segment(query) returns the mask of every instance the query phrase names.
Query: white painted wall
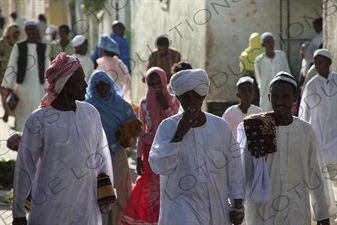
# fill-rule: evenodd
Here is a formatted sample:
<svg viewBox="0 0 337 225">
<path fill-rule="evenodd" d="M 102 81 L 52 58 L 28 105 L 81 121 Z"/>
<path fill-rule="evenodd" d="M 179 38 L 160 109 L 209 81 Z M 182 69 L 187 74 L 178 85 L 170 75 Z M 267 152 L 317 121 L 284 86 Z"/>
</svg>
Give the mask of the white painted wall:
<svg viewBox="0 0 337 225">
<path fill-rule="evenodd" d="M 323 40 L 324 48 L 328 49 L 331 52 L 332 56 L 332 61 L 331 70 L 335 72 L 336 70 L 337 72 L 337 62 L 336 64 L 337 56 L 337 28 L 336 24 L 337 16 L 337 0 L 334 0 L 327 2 L 325 6 L 323 7 L 324 11 L 323 16 L 323 23 L 324 27 L 323 28 Z"/>
<path fill-rule="evenodd" d="M 16 1 L 18 11 L 17 9 L 17 13 L 20 18 L 21 17 L 28 19 L 32 19 L 37 20 L 38 14 L 44 14 L 45 12 L 45 0 L 31 0 L 27 1 Z"/>
<path fill-rule="evenodd" d="M 248 46 L 248 38 L 252 32 L 260 32 L 271 31 L 276 37 L 276 48 L 282 48 L 286 53 L 290 44 L 290 59 L 296 77 L 300 67 L 299 50 L 301 43 L 315 35 L 311 23 L 321 12 L 321 0 L 306 0 L 291 1 L 290 20 L 291 26 L 287 30 L 287 14 L 286 1 L 283 0 L 282 20 L 283 26 L 280 36 L 280 2 L 276 0 L 216 0 L 194 1 L 190 0 L 182 1 L 169 1 L 169 9 L 162 9 L 159 0 L 141 0 L 137 1 L 119 0 L 119 19 L 128 27 L 130 23 L 129 19 L 130 7 L 132 24 L 129 30 L 132 36 L 131 46 L 132 86 L 132 99 L 136 104 L 145 95 L 146 87 L 141 81 L 142 74 L 145 74 L 150 49 L 155 49 L 155 41 L 158 36 L 166 34 L 172 42 L 171 46 L 179 50 L 182 55 L 182 59 L 190 62 L 194 68 L 200 67 L 206 69 L 211 79 L 211 92 L 207 99 L 211 101 L 218 100 L 230 102 L 238 100 L 235 95 L 236 89 L 235 84 L 239 78 L 239 55 Z M 100 33 L 111 34 L 111 24 L 116 18 L 116 0 L 108 0 L 103 11 L 104 15 L 101 21 L 96 23 L 96 19 L 91 16 L 81 15 L 77 12 L 78 19 L 86 17 L 90 28 L 87 34 L 90 40 L 90 50 L 94 47 Z M 287 42 L 287 31 L 290 31 L 290 37 L 298 40 L 295 42 Z"/>
<path fill-rule="evenodd" d="M 228 101 L 237 101 L 235 84 L 240 77 L 239 68 L 239 56 L 244 49 L 248 46 L 248 40 L 251 33 L 256 32 L 262 33 L 267 31 L 272 32 L 275 36 L 276 49 L 280 49 L 280 44 L 283 43 L 283 50 L 287 53 L 288 47 L 286 32 L 287 24 L 286 1 L 283 1 L 283 21 L 283 28 L 282 37 L 280 34 L 280 2 L 276 0 L 244 0 L 240 1 L 210 0 L 206 2 L 210 20 L 207 24 L 207 59 L 206 68 L 211 78 L 211 93 L 208 99 Z M 299 49 L 304 40 L 312 38 L 315 34 L 311 24 L 313 20 L 308 17 L 314 18 L 318 17 L 314 9 L 321 13 L 321 0 L 300 0 L 298 1 L 291 1 L 290 19 L 291 25 L 289 29 L 291 39 L 304 39 L 291 43 L 291 64 L 294 65 L 294 75 L 297 76 L 301 64 L 299 57 Z M 306 23 L 309 22 L 310 27 Z"/>
<path fill-rule="evenodd" d="M 195 14 L 201 9 L 205 9 L 205 1 L 170 1 L 168 10 L 162 9 L 160 5 L 160 1 L 139 0 L 137 1 L 131 1 L 131 17 L 132 25 L 131 29 L 132 39 L 132 60 L 131 64 L 133 68 L 132 77 L 132 101 L 138 104 L 140 100 L 146 94 L 146 85 L 141 82 L 142 74 L 145 74 L 149 56 L 151 52 L 151 49 L 155 49 L 155 41 L 158 36 L 166 34 L 171 42 L 171 47 L 175 48 L 181 52 L 183 60 L 189 61 L 194 68 L 205 68 L 206 50 L 206 25 L 196 25 L 193 19 Z M 197 16 L 197 21 L 205 21 L 205 13 L 200 12 Z M 191 28 L 187 25 L 190 24 Z"/>
<path fill-rule="evenodd" d="M 116 4 L 116 0 L 107 0 L 104 7 L 101 11 L 95 10 L 97 11 L 92 11 L 85 13 L 84 12 L 81 6 L 82 4 L 82 0 L 76 0 L 75 10 L 76 14 L 76 24 L 73 28 L 75 34 L 81 34 L 85 36 L 89 39 L 89 54 L 94 49 L 98 42 L 99 36 L 101 34 L 110 34 L 112 31 L 111 25 L 114 20 L 116 20 L 117 12 Z M 119 4 L 119 8 L 118 12 L 119 16 L 119 20 L 125 24 L 131 24 L 126 18 L 130 0 L 118 0 Z"/>
<path fill-rule="evenodd" d="M 317 18 L 322 16 L 322 5 L 324 1 L 320 0 L 312 0 L 306 1 L 302 0 L 300 1 L 291 1 L 290 18 L 290 24 L 287 28 L 285 17 L 286 12 L 284 12 L 284 16 L 283 37 L 285 42 L 283 45 L 283 49 L 286 53 L 289 50 L 288 60 L 290 61 L 294 76 L 298 76 L 300 69 L 301 64 L 301 60 L 299 56 L 299 51 L 301 46 L 304 42 L 312 39 L 316 34 L 312 26 L 312 22 Z M 290 40 L 288 44 L 286 40 L 289 36 Z"/>
</svg>

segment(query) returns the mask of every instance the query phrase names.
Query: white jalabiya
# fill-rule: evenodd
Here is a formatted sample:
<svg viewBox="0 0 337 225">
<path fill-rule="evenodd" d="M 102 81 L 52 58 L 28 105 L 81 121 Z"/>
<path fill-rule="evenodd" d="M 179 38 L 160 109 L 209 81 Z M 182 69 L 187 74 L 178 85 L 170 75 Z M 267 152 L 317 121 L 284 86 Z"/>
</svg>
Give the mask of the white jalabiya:
<svg viewBox="0 0 337 225">
<path fill-rule="evenodd" d="M 255 75 L 258 85 L 260 92 L 260 106 L 264 112 L 268 111 L 272 111 L 272 108 L 268 98 L 269 89 L 271 81 L 278 72 L 282 71 L 290 73 L 289 66 L 284 52 L 280 50 L 275 50 L 275 54 L 274 58 L 270 58 L 264 53 L 256 57 L 255 62 Z"/>
<path fill-rule="evenodd" d="M 94 64 L 92 60 L 90 58 L 83 55 L 77 54 L 73 54 L 73 56 L 77 57 L 80 61 L 84 72 L 85 74 L 85 78 L 86 82 L 88 82 L 90 77 L 92 74 L 94 70 Z"/>
<path fill-rule="evenodd" d="M 236 139 L 237 135 L 237 127 L 243 120 L 247 115 L 255 114 L 263 112 L 261 111 L 263 110 L 259 107 L 251 104 L 247 111 L 247 113 L 243 113 L 239 107 L 239 105 L 233 105 L 226 110 L 222 116 L 222 117 L 229 125 Z"/>
<path fill-rule="evenodd" d="M 49 106 L 38 109 L 28 118 L 19 148 L 15 171 L 14 190 L 13 217 L 25 217 L 25 210 L 24 206 L 25 200 L 32 188 L 31 210 L 29 214 L 29 224 L 70 224 L 74 225 L 83 224 L 101 224 L 101 214 L 97 202 L 97 174 L 106 173 L 113 180 L 111 160 L 106 137 L 101 122 L 99 114 L 95 108 L 88 103 L 76 102 L 77 107 L 76 111 L 59 111 Z"/>
<path fill-rule="evenodd" d="M 156 174 L 160 174 L 160 212 L 158 224 L 201 224 L 205 225 L 218 224 L 230 224 L 229 214 L 230 210 L 228 199 L 244 199 L 243 180 L 242 164 L 240 158 L 240 152 L 237 144 L 227 123 L 222 119 L 211 114 L 206 113 L 206 124 L 201 127 L 191 128 L 181 142 L 175 143 L 170 142 L 173 137 L 182 114 L 175 115 L 163 121 L 158 129 L 150 151 L 149 160 L 152 169 Z"/>
<path fill-rule="evenodd" d="M 337 164 L 337 73 L 330 73 L 327 79 L 319 75 L 314 76 L 307 84 L 304 89 L 300 106 L 299 117 L 304 120 L 310 123 L 316 132 L 323 154 L 326 164 Z"/>
<path fill-rule="evenodd" d="M 252 183 L 254 173 L 251 154 L 247 149 L 247 141 L 245 131 L 242 122 L 238 127 L 238 140 L 243 151 L 242 156 L 246 181 L 246 186 L 245 219 L 247 225 L 304 224 L 310 224 L 312 219 L 316 221 L 326 219 L 335 214 L 337 212 L 328 172 L 325 167 L 325 165 L 316 135 L 312 127 L 306 122 L 294 117 L 292 124 L 285 126 L 279 126 L 276 128 L 277 144 L 277 152 L 265 156 L 267 170 L 269 175 L 271 188 L 271 201 L 267 203 L 257 203 L 252 200 L 249 195 Z"/>
<path fill-rule="evenodd" d="M 39 105 L 42 98 L 45 94 L 45 89 L 49 85 L 45 79 L 43 86 L 40 82 L 38 68 L 38 58 L 36 50 L 37 46 L 36 44 L 28 43 L 27 45 L 28 49 L 27 64 L 27 68 L 25 76 L 23 83 L 19 84 L 16 83 L 16 74 L 18 70 L 19 55 L 18 48 L 17 44 L 15 44 L 12 50 L 6 70 L 4 79 L 1 86 L 7 88 L 14 90 L 18 96 L 19 100 L 17 107 L 15 111 L 16 115 L 16 129 L 22 132 L 26 121 L 29 116 Z M 50 61 L 49 57 L 45 57 L 45 68 L 49 67 Z M 48 46 L 47 46 L 45 55 L 47 56 L 50 50 Z"/>
<path fill-rule="evenodd" d="M 320 33 L 316 35 L 312 38 L 312 42 L 318 47 L 321 45 L 323 40 L 322 41 L 323 36 L 323 32 L 321 31 Z"/>
</svg>

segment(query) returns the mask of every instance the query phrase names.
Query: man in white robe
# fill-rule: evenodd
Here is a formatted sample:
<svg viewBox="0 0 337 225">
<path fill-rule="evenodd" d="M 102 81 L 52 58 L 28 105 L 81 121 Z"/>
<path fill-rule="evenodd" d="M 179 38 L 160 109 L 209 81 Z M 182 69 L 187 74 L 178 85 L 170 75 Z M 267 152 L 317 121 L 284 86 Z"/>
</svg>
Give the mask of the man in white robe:
<svg viewBox="0 0 337 225">
<path fill-rule="evenodd" d="M 79 60 L 74 57 L 69 57 L 64 53 L 60 53 L 47 70 L 46 75 L 49 85 L 47 93 L 41 101 L 40 108 L 34 111 L 28 119 L 19 146 L 14 179 L 13 225 L 27 224 L 25 208 L 25 200 L 31 190 L 31 197 L 28 224 L 67 224 L 71 225 L 88 224 L 102 224 L 101 217 L 100 207 L 98 203 L 99 194 L 97 180 L 97 176 L 104 173 L 110 177 L 111 183 L 113 183 L 113 177 L 111 159 L 107 142 L 98 111 L 90 104 L 83 102 L 86 88 L 85 76 Z M 101 206 L 112 206 L 109 203 Z"/>
<path fill-rule="evenodd" d="M 75 49 L 75 54 L 72 55 L 76 57 L 80 60 L 80 61 L 84 71 L 86 77 L 86 81 L 88 82 L 90 77 L 92 74 L 94 70 L 94 64 L 90 58 L 86 56 L 86 55 L 88 51 L 88 42 L 87 38 L 82 35 L 76 35 L 72 40 L 72 44 Z"/>
<path fill-rule="evenodd" d="M 320 49 L 314 52 L 314 60 L 316 69 L 318 74 L 311 79 L 307 84 L 304 89 L 300 106 L 299 117 L 311 124 L 315 131 L 322 150 L 326 165 L 330 164 L 332 167 L 336 168 L 337 162 L 337 74 L 330 71 L 331 59 L 332 59 L 331 54 L 327 49 Z M 337 179 L 336 173 L 334 169 L 330 168 L 332 179 Z"/>
<path fill-rule="evenodd" d="M 329 224 L 329 217 L 336 214 L 336 207 L 328 174 L 314 129 L 306 122 L 292 116 L 291 111 L 292 103 L 297 100 L 297 87 L 296 80 L 289 73 L 281 72 L 270 82 L 270 92 L 269 97 L 274 111 L 246 117 L 238 128 L 238 140 L 243 150 L 242 156 L 245 168 L 246 186 L 246 218 L 246 225 L 304 224 L 310 224 L 312 219 L 319 224 L 325 225 Z"/>
<path fill-rule="evenodd" d="M 242 202 L 244 198 L 242 165 L 238 145 L 227 123 L 219 117 L 201 111 L 202 104 L 209 91 L 210 82 L 205 71 L 200 69 L 194 70 L 182 70 L 171 77 L 170 84 L 174 93 L 181 102 L 184 112 L 168 118 L 162 122 L 158 129 L 149 154 L 149 162 L 152 169 L 156 174 L 160 174 L 160 212 L 158 224 L 200 224 L 204 225 L 219 224 L 241 223 L 244 216 Z M 228 199 L 234 204 L 232 209 L 229 204 Z"/>
<path fill-rule="evenodd" d="M 314 29 L 317 34 L 318 35 L 316 35 L 312 38 L 312 42 L 319 48 L 322 48 L 323 36 L 323 22 L 322 18 L 317 18 L 319 19 L 314 20 L 312 24 Z"/>
<path fill-rule="evenodd" d="M 269 88 L 269 82 L 273 79 L 274 75 L 281 71 L 290 72 L 289 66 L 287 60 L 285 53 L 283 51 L 274 49 L 275 44 L 273 35 L 269 32 L 264 32 L 261 37 L 261 44 L 265 49 L 265 53 L 262 54 L 256 57 L 254 66 L 255 68 L 255 75 L 258 85 L 260 92 L 260 106 L 264 112 L 272 111 L 271 104 L 270 106 L 268 98 Z"/>
<path fill-rule="evenodd" d="M 14 93 L 19 99 L 18 103 L 15 110 L 16 118 L 16 130 L 22 132 L 26 121 L 29 116 L 38 106 L 41 99 L 44 95 L 47 84 L 43 76 L 45 69 L 49 66 L 50 62 L 48 55 L 51 49 L 43 43 L 37 42 L 36 37 L 37 31 L 37 22 L 29 20 L 25 22 L 25 31 L 27 35 L 27 41 L 15 44 L 13 47 L 1 86 L 8 89 L 9 91 Z M 22 79 L 18 78 L 22 76 Z"/>
</svg>

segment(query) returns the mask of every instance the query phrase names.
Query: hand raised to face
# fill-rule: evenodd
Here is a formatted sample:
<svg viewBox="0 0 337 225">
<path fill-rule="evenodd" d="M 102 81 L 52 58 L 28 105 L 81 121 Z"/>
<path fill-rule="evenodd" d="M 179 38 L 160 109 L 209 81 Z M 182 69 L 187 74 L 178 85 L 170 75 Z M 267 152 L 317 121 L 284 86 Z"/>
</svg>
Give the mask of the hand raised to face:
<svg viewBox="0 0 337 225">
<path fill-rule="evenodd" d="M 171 142 L 180 142 L 190 129 L 190 128 L 194 126 L 198 123 L 198 119 L 200 111 L 200 109 L 197 109 L 193 107 L 188 107 L 183 114 L 182 118 L 179 121 L 177 129 L 175 134 Z"/>
<path fill-rule="evenodd" d="M 168 101 L 166 97 L 161 90 L 157 90 L 156 95 L 156 99 L 159 104 L 161 107 L 161 108 L 165 110 L 169 108 L 169 106 Z"/>
</svg>

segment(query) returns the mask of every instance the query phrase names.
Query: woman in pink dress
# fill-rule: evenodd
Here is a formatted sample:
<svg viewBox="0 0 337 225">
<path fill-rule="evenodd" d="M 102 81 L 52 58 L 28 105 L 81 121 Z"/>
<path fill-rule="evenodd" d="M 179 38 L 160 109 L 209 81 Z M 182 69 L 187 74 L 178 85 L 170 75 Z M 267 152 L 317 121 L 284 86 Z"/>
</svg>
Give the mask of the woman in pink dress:
<svg viewBox="0 0 337 225">
<path fill-rule="evenodd" d="M 109 74 L 117 85 L 122 88 L 124 92 L 121 97 L 128 102 L 131 103 L 130 91 L 131 79 L 128 69 L 124 63 L 118 57 L 120 53 L 119 50 L 118 45 L 109 35 L 102 34 L 99 38 L 98 46 L 102 57 L 98 58 L 96 61 L 98 65 L 96 71 L 102 70 Z"/>
<path fill-rule="evenodd" d="M 132 191 L 131 196 L 123 217 L 123 224 L 158 224 L 159 212 L 160 186 L 159 175 L 154 174 L 148 162 L 149 152 L 157 129 L 161 121 L 177 113 L 180 105 L 179 101 L 174 96 L 170 95 L 167 89 L 167 77 L 164 71 L 158 67 L 152 67 L 147 71 L 145 76 L 148 89 L 145 97 L 140 101 L 139 112 L 139 118 L 144 124 L 146 129 L 145 130 L 138 140 L 137 153 L 137 172 L 139 176 L 136 180 L 135 185 Z"/>
</svg>

